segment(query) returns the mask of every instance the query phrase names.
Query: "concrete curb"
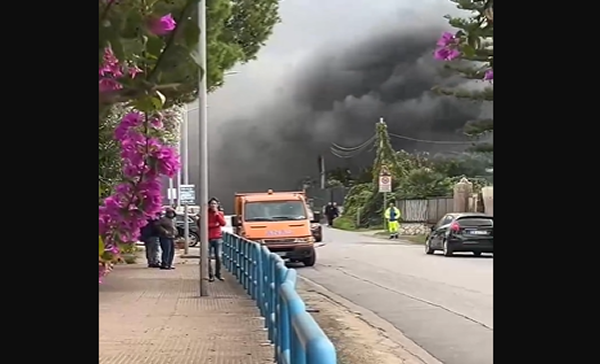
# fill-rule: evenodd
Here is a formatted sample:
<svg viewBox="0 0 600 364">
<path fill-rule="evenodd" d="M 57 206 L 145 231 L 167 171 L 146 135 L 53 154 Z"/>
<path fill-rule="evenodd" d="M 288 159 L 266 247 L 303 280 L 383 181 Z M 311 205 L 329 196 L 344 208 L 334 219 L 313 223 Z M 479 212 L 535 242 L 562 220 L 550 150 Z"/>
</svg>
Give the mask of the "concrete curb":
<svg viewBox="0 0 600 364">
<path fill-rule="evenodd" d="M 354 313 L 358 313 L 357 317 L 372 327 L 376 328 L 384 336 L 401 346 L 404 350 L 410 354 L 423 364 L 444 364 L 434 357 L 414 342 L 407 337 L 399 330 L 389 322 L 383 319 L 373 312 L 350 301 L 336 294 L 319 284 L 302 276 L 298 276 L 301 280 L 317 293 L 329 299 L 335 303 Z"/>
</svg>

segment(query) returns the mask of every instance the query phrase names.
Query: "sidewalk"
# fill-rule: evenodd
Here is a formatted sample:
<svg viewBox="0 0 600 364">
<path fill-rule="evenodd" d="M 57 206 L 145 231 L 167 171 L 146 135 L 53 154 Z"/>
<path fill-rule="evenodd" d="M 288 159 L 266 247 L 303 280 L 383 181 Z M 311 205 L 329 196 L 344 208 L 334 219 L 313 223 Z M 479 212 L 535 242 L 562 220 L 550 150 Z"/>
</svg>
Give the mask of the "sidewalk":
<svg viewBox="0 0 600 364">
<path fill-rule="evenodd" d="M 176 270 L 167 271 L 147 268 L 144 264 L 118 265 L 99 287 L 99 364 L 167 364 L 264 364 L 273 362 L 273 347 L 268 344 L 267 333 L 263 328 L 264 323 L 255 304 L 245 293 L 232 276 L 224 272 L 225 282 L 209 283 L 209 297 L 199 297 L 199 271 L 198 260 L 190 260 L 185 264 L 176 264 Z"/>
</svg>

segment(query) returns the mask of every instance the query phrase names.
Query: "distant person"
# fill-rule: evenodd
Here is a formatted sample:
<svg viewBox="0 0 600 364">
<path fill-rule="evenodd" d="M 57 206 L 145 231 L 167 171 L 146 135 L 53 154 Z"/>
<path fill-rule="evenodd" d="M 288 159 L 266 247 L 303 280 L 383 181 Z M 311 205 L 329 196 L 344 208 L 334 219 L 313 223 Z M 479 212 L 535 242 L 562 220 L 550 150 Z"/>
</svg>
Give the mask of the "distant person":
<svg viewBox="0 0 600 364">
<path fill-rule="evenodd" d="M 385 220 L 387 220 L 388 230 L 390 235 L 389 239 L 399 238 L 399 230 L 400 226 L 399 221 L 401 217 L 401 211 L 396 207 L 394 202 L 390 202 L 389 207 L 385 210 L 384 215 Z"/>
<path fill-rule="evenodd" d="M 145 247 L 147 263 L 149 268 L 160 268 L 159 251 L 159 233 L 156 225 L 157 225 L 159 219 L 159 215 L 154 218 L 148 219 L 146 224 L 141 230 L 141 235 L 140 240 L 144 243 Z"/>
<path fill-rule="evenodd" d="M 221 274 L 221 267 L 222 263 L 221 259 L 222 241 L 222 227 L 226 225 L 226 223 L 223 210 L 218 199 L 213 197 L 209 200 L 208 217 L 208 228 L 209 250 L 209 258 L 214 258 L 215 262 L 215 266 L 214 273 L 211 261 L 213 259 L 209 259 L 209 281 L 213 283 L 216 278 L 223 282 L 224 279 Z M 200 229 L 200 214 L 197 219 L 198 228 Z"/>
<path fill-rule="evenodd" d="M 208 229 L 209 251 L 209 256 L 214 256 L 215 265 L 214 274 L 212 265 L 209 258 L 209 281 L 214 282 L 215 278 L 221 281 L 225 281 L 221 274 L 221 265 L 222 235 L 222 227 L 226 225 L 224 214 L 221 210 L 219 200 L 213 196 L 209 201 L 208 216 Z"/>
<path fill-rule="evenodd" d="M 159 234 L 159 241 L 162 252 L 160 269 L 170 270 L 175 268 L 173 265 L 175 250 L 175 239 L 177 235 L 177 231 L 175 223 L 176 213 L 172 208 L 167 208 L 163 217 L 161 217 L 156 226 Z"/>
<path fill-rule="evenodd" d="M 329 202 L 326 207 L 325 210 L 325 214 L 327 219 L 328 225 L 329 227 L 333 226 L 333 220 L 339 216 L 339 211 L 335 202 Z"/>
</svg>

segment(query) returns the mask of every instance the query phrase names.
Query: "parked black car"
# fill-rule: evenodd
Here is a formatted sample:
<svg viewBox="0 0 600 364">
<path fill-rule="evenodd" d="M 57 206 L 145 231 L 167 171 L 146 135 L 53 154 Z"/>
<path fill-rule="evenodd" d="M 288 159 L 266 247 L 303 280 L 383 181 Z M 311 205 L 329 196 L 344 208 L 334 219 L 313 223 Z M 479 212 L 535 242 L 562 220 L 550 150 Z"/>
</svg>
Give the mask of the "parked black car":
<svg viewBox="0 0 600 364">
<path fill-rule="evenodd" d="M 189 216 L 188 215 L 189 235 L 189 247 L 193 247 L 197 245 L 199 241 L 199 233 L 196 221 L 193 217 Z M 184 227 L 185 229 L 184 220 L 184 215 L 179 215 L 179 213 L 176 217 L 176 225 L 178 232 L 177 239 L 184 237 Z"/>
<path fill-rule="evenodd" d="M 452 256 L 454 252 L 472 252 L 475 256 L 479 256 L 483 253 L 493 253 L 493 217 L 480 213 L 449 213 L 444 216 L 432 229 L 425 243 L 425 250 L 426 254 L 433 254 L 437 250 L 442 250 L 445 256 Z"/>
</svg>

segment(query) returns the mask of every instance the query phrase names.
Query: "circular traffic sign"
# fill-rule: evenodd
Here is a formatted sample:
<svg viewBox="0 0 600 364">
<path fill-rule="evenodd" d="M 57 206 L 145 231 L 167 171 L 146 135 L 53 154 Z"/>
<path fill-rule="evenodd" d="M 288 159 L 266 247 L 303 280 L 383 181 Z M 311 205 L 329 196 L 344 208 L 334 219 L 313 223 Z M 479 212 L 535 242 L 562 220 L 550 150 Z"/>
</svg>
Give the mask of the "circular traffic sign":
<svg viewBox="0 0 600 364">
<path fill-rule="evenodd" d="M 387 176 L 382 176 L 380 180 L 380 183 L 384 185 L 390 184 L 390 178 Z"/>
</svg>

